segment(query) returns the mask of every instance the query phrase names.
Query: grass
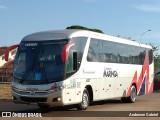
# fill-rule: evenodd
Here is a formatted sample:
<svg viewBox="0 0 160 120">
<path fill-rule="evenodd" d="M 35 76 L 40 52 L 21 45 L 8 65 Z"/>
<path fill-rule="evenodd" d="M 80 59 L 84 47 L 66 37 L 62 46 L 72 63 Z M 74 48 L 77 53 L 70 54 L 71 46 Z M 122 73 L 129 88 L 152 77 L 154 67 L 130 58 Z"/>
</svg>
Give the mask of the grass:
<svg viewBox="0 0 160 120">
<path fill-rule="evenodd" d="M 11 99 L 12 98 L 11 91 L 11 84 L 0 84 L 0 100 L 7 99 Z"/>
</svg>

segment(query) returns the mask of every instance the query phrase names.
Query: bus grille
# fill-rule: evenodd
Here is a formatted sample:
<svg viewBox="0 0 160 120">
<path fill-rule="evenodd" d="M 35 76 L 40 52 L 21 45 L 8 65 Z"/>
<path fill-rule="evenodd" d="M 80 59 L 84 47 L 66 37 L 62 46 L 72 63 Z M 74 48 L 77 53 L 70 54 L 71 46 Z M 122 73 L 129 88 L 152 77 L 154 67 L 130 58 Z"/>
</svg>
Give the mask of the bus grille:
<svg viewBox="0 0 160 120">
<path fill-rule="evenodd" d="M 21 100 L 25 102 L 46 102 L 47 100 L 47 98 L 39 98 L 27 97 L 20 97 Z"/>
</svg>

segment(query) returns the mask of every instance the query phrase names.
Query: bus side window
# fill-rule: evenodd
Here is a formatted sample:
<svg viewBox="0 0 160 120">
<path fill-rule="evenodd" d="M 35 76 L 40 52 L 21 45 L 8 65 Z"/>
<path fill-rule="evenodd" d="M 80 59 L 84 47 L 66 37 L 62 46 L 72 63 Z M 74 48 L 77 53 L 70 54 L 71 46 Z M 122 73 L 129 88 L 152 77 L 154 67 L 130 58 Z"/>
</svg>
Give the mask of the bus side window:
<svg viewBox="0 0 160 120">
<path fill-rule="evenodd" d="M 149 53 L 149 64 L 152 64 L 153 60 L 153 50 L 152 49 L 148 49 Z"/>
<path fill-rule="evenodd" d="M 67 68 L 67 73 L 69 73 L 73 72 L 73 50 L 72 52 L 71 47 L 68 54 Z"/>
<path fill-rule="evenodd" d="M 77 52 L 74 51 L 73 54 L 73 70 L 76 71 L 78 70 L 78 58 L 77 60 L 78 56 L 77 58 Z"/>
<path fill-rule="evenodd" d="M 84 50 L 86 45 L 87 39 L 86 37 L 74 37 L 76 38 L 72 38 L 71 41 L 73 44 L 74 42 L 74 45 L 70 47 L 68 54 L 68 60 L 66 64 L 66 78 L 67 78 L 74 74 L 80 67 L 82 61 Z"/>
</svg>

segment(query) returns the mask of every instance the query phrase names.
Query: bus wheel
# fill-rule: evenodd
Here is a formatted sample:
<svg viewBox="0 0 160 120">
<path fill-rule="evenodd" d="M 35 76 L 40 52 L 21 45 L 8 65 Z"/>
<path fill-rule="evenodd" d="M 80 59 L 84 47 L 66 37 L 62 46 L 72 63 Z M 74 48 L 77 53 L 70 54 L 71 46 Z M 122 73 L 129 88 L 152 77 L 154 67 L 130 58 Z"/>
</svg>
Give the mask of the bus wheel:
<svg viewBox="0 0 160 120">
<path fill-rule="evenodd" d="M 84 89 L 82 97 L 82 101 L 79 105 L 78 103 L 77 109 L 80 110 L 86 110 L 88 107 L 90 102 L 89 95 L 89 94 L 87 90 L 88 89 Z"/>
<path fill-rule="evenodd" d="M 41 103 L 36 104 L 42 109 L 48 109 L 49 105 L 48 105 Z"/>
<path fill-rule="evenodd" d="M 136 88 L 134 85 L 131 87 L 131 92 L 129 98 L 128 96 L 127 100 L 129 103 L 134 103 L 136 100 L 137 93 Z"/>
</svg>

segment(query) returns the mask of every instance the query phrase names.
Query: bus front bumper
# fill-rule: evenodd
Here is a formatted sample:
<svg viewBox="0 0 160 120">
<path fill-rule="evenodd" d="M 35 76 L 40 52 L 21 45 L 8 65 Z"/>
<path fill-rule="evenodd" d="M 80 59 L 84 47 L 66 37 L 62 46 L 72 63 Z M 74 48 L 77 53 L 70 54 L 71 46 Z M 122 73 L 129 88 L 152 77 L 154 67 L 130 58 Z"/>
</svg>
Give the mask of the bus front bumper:
<svg viewBox="0 0 160 120">
<path fill-rule="evenodd" d="M 38 95 L 34 94 L 34 91 L 33 94 L 27 95 L 18 93 L 12 90 L 13 102 L 19 104 L 33 104 L 42 103 L 47 105 L 56 106 L 63 106 L 62 97 L 62 91 L 54 92 L 56 93 L 51 93 L 44 95 Z"/>
</svg>

